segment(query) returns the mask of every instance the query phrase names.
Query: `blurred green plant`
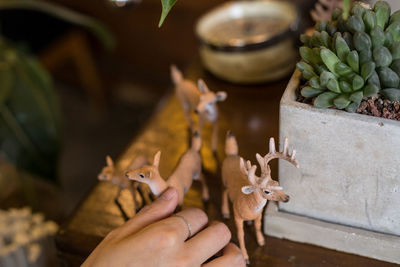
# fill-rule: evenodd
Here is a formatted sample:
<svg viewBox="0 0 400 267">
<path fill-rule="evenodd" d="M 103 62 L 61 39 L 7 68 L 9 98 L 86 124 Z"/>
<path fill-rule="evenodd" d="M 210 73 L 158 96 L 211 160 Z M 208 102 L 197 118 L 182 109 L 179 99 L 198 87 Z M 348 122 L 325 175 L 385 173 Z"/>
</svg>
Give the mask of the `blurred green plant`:
<svg viewBox="0 0 400 267">
<path fill-rule="evenodd" d="M 359 106 L 363 98 L 375 96 L 379 94 L 392 101 L 400 101 L 400 10 L 391 15 L 390 5 L 384 1 L 377 1 L 372 10 L 359 3 L 354 4 L 351 10 L 351 14 L 345 14 L 345 10 L 335 9 L 331 21 L 318 21 L 312 36 L 302 35 L 301 40 L 304 44 L 300 49 L 302 60 L 297 65 L 303 76 L 307 81 L 306 85 L 301 91 L 301 95 L 307 98 L 315 98 L 314 106 L 324 108 L 335 106 L 339 109 L 345 109 L 350 112 L 355 112 Z"/>
<path fill-rule="evenodd" d="M 175 4 L 177 0 L 161 0 L 162 6 L 162 12 L 158 27 L 159 26 L 160 28 L 165 20 L 165 19 L 172 8 Z"/>
<path fill-rule="evenodd" d="M 57 166 L 61 144 L 61 125 L 60 106 L 50 76 L 35 58 L 23 49 L 17 47 L 0 36 L 0 156 L 13 164 L 19 169 L 48 180 L 57 181 Z M 106 27 L 96 20 L 67 9 L 51 4 L 39 1 L 27 0 L 0 0 L 0 10 L 17 9 L 27 9 L 40 11 L 88 29 L 102 42 L 105 48 L 111 50 L 114 46 L 114 39 Z"/>
</svg>

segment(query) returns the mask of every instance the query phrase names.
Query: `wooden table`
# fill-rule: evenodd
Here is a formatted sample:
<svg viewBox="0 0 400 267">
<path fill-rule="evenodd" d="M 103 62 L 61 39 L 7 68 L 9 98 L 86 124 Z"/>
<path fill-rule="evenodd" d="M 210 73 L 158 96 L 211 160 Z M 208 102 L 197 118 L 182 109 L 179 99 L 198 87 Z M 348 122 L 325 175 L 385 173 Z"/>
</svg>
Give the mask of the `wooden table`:
<svg viewBox="0 0 400 267">
<path fill-rule="evenodd" d="M 217 158 L 213 157 L 210 148 L 211 128 L 207 127 L 204 132 L 202 153 L 205 177 L 210 190 L 211 200 L 205 204 L 201 202 L 201 186 L 196 181 L 185 197 L 184 207 L 194 206 L 204 209 L 211 220 L 218 220 L 223 221 L 220 211 L 221 197 L 221 185 L 219 163 L 224 157 L 223 143 L 225 133 L 229 128 L 234 132 L 239 142 L 240 152 L 242 156 L 255 162 L 255 156 L 256 152 L 263 153 L 268 152 L 267 141 L 269 137 L 278 135 L 279 100 L 285 88 L 288 79 L 269 84 L 254 86 L 239 86 L 226 83 L 216 79 L 206 72 L 196 62 L 187 71 L 187 76 L 193 79 L 203 77 L 211 90 L 224 90 L 228 92 L 228 97 L 226 101 L 220 104 L 220 139 Z M 110 230 L 124 223 L 124 218 L 119 207 L 113 201 L 117 188 L 109 183 L 101 182 L 91 192 L 76 211 L 68 223 L 62 227 L 56 239 L 60 259 L 65 266 L 74 266 L 80 264 Z M 172 171 L 180 156 L 187 149 L 188 132 L 181 108 L 175 96 L 171 95 L 160 104 L 158 110 L 140 136 L 130 144 L 125 152 L 118 161 L 118 167 L 125 168 L 132 157 L 142 154 L 151 159 L 158 150 L 162 150 L 160 169 L 161 174 L 165 177 Z M 247 248 L 252 266 L 391 266 L 388 263 L 313 246 L 270 237 L 266 237 L 266 244 L 263 248 L 257 246 L 253 227 L 245 226 L 245 236 Z M 130 196 L 126 191 L 120 198 L 121 207 L 129 216 L 129 212 L 132 208 Z M 237 243 L 233 219 L 225 221 L 233 233 L 233 241 Z M 277 164 L 275 161 L 272 166 L 273 177 L 277 177 Z"/>
</svg>

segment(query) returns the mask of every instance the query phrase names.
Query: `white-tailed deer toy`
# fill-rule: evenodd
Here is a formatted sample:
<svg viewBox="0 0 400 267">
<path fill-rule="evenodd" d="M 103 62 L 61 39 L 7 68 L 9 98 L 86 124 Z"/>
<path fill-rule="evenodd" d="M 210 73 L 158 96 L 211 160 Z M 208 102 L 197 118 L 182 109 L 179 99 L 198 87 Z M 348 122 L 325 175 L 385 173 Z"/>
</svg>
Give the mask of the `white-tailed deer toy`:
<svg viewBox="0 0 400 267">
<path fill-rule="evenodd" d="M 237 235 L 242 253 L 247 263 L 249 263 L 249 258 L 245 247 L 243 225 L 243 221 L 254 221 L 257 243 L 261 246 L 265 244 L 265 240 L 261 228 L 262 212 L 268 200 L 288 202 L 290 197 L 284 193 L 278 182 L 271 178 L 271 172 L 268 163 L 273 159 L 280 158 L 288 161 L 298 168 L 299 166 L 295 157 L 296 153 L 294 149 L 291 156 L 289 153 L 288 138 L 285 139 L 283 152 L 277 152 L 275 149 L 275 142 L 273 138 L 270 139 L 269 147 L 270 151 L 263 157 L 258 154 L 256 156 L 261 168 L 261 177 L 255 175 L 257 165 L 251 165 L 250 161 L 245 162 L 238 154 L 238 146 L 235 136 L 229 131 L 226 138 L 226 145 L 225 149 L 226 155 L 222 165 L 222 176 L 223 184 L 225 188 L 222 196 L 222 213 L 225 218 L 229 218 L 230 212 L 229 210 L 228 197 L 233 204 L 234 218 L 237 229 Z"/>
<path fill-rule="evenodd" d="M 198 79 L 198 85 L 191 81 L 183 78 L 182 74 L 175 65 L 171 65 L 171 76 L 175 86 L 175 91 L 183 109 L 186 120 L 192 133 L 197 130 L 201 133 L 204 122 L 211 122 L 213 126 L 211 145 L 212 151 L 216 153 L 218 141 L 218 111 L 217 102 L 224 101 L 227 97 L 227 92 L 222 91 L 215 93 L 209 89 L 202 79 Z M 199 115 L 197 128 L 195 128 L 192 117 L 193 112 Z"/>
<path fill-rule="evenodd" d="M 125 177 L 124 172 L 121 172 L 116 169 L 113 161 L 110 156 L 106 156 L 106 161 L 107 165 L 103 168 L 101 172 L 98 176 L 98 180 L 103 181 L 108 181 L 118 186 L 118 192 L 115 198 L 117 201 L 123 189 L 129 190 L 131 194 L 133 199 L 134 211 L 142 206 L 143 200 L 140 194 L 138 194 L 137 190 L 139 186 L 143 197 L 146 203 L 149 204 L 152 202 L 149 196 L 150 190 L 145 186 L 141 186 L 137 183 L 131 181 Z M 129 169 L 137 169 L 149 163 L 146 158 L 142 156 L 136 158 L 129 164 Z"/>
<path fill-rule="evenodd" d="M 202 184 L 202 196 L 204 200 L 208 200 L 209 196 L 208 189 L 201 171 L 201 158 L 200 154 L 201 142 L 201 138 L 198 132 L 196 131 L 192 139 L 192 145 L 181 157 L 175 169 L 168 179 L 164 181 L 159 172 L 159 166 L 161 151 L 159 151 L 155 154 L 153 164 L 151 165 L 146 165 L 141 168 L 127 172 L 126 175 L 130 180 L 146 183 L 150 188 L 154 195 L 158 196 L 169 187 L 173 187 L 177 189 L 178 193 L 178 204 L 182 206 L 185 192 L 186 193 L 191 186 L 193 180 L 199 180 Z"/>
</svg>

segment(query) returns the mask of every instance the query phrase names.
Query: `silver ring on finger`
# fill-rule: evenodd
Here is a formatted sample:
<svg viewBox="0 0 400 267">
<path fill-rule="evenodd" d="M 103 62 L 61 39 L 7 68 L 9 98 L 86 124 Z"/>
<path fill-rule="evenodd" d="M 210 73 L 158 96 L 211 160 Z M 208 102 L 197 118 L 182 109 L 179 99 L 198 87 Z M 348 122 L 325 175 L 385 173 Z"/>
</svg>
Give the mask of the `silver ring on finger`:
<svg viewBox="0 0 400 267">
<path fill-rule="evenodd" d="M 182 215 L 174 214 L 173 216 L 177 217 L 183 220 L 186 225 L 187 225 L 188 233 L 188 237 L 186 239 L 190 238 L 192 233 L 191 230 L 191 226 L 187 219 L 183 216 Z"/>
</svg>

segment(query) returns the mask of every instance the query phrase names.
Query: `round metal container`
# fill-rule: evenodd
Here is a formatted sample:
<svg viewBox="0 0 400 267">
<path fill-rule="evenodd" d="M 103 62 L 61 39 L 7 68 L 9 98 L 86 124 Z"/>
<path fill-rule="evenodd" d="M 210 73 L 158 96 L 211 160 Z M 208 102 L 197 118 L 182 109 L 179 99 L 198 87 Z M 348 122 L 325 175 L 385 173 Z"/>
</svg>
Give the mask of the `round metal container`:
<svg viewBox="0 0 400 267">
<path fill-rule="evenodd" d="M 283 77 L 292 71 L 296 60 L 297 50 L 294 46 L 294 33 L 297 29 L 298 21 L 296 6 L 288 2 L 272 0 L 261 0 L 257 1 L 239 1 L 229 2 L 217 7 L 200 18 L 196 26 L 196 33 L 200 41 L 200 53 L 203 64 L 209 71 L 220 78 L 236 83 L 257 83 L 275 80 Z"/>
</svg>

